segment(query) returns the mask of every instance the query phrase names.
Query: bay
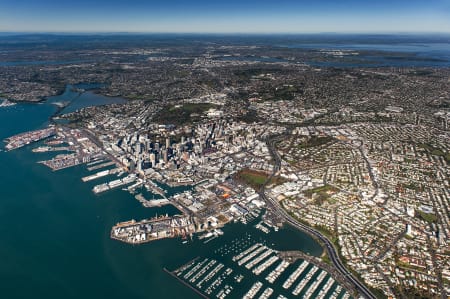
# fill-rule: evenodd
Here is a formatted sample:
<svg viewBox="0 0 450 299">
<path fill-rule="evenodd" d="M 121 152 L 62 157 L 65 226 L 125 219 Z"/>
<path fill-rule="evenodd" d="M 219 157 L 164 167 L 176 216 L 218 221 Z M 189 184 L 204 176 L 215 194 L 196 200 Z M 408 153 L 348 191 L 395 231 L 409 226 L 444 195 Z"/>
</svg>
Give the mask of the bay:
<svg viewBox="0 0 450 299">
<path fill-rule="evenodd" d="M 0 269 L 0 289 L 4 298 L 197 298 L 197 295 L 163 271 L 164 267 L 172 270 L 196 256 L 207 256 L 224 243 L 250 232 L 257 238 L 265 238 L 276 249 L 298 249 L 316 255 L 321 255 L 321 248 L 312 238 L 292 228 L 288 228 L 266 235 L 249 225 L 231 224 L 224 228 L 225 235 L 205 244 L 198 240 L 188 244 L 182 244 L 180 239 L 168 239 L 137 246 L 133 246 L 110 239 L 109 235 L 111 226 L 118 222 L 133 219 L 138 220 L 164 214 L 177 214 L 177 210 L 170 206 L 162 208 L 144 208 L 129 193 L 119 190 L 95 196 L 90 189 L 98 182 L 83 183 L 80 178 L 89 174 L 84 165 L 55 172 L 35 162 L 52 157 L 51 153 L 32 153 L 31 149 L 39 144 L 34 144 L 11 152 L 0 151 L 0 258 L 2 262 Z M 9 107 L 0 108 L 0 139 L 25 131 L 41 128 L 48 124 L 48 117 L 58 109 L 51 102 L 65 99 L 60 97 L 40 104 L 19 104 Z M 88 93 L 84 105 L 99 104 Z"/>
</svg>

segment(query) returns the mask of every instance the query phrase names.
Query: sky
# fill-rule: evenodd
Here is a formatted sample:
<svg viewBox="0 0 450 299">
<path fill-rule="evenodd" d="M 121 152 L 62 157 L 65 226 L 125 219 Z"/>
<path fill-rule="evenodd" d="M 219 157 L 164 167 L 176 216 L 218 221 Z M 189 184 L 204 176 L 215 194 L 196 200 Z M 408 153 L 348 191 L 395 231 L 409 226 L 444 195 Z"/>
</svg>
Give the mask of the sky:
<svg viewBox="0 0 450 299">
<path fill-rule="evenodd" d="M 320 33 L 325 32 L 348 33 L 391 33 L 407 32 L 418 33 L 423 32 L 450 33 L 450 0 L 275 0 L 124 0 L 0 0 L 0 32 L 147 32 L 208 33 Z"/>
</svg>

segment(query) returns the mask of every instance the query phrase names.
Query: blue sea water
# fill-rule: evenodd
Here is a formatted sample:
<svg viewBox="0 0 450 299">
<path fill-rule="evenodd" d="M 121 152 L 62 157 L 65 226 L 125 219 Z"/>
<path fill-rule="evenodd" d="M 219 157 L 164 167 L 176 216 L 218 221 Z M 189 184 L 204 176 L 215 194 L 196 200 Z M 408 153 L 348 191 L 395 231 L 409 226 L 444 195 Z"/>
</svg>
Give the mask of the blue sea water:
<svg viewBox="0 0 450 299">
<path fill-rule="evenodd" d="M 29 61 L 0 61 L 0 66 L 10 67 L 13 66 L 29 66 L 50 65 L 58 65 L 77 64 L 86 63 L 90 61 L 86 60 L 67 60 L 63 61 L 57 60 L 31 60 Z"/>
<path fill-rule="evenodd" d="M 329 43 L 324 42 L 320 43 L 297 43 L 278 45 L 281 47 L 319 51 L 344 51 L 356 53 L 358 55 L 350 55 L 339 58 L 334 58 L 330 56 L 324 61 L 311 60 L 305 62 L 314 66 L 330 67 L 450 67 L 450 43 L 400 43 L 352 43 Z"/>
</svg>

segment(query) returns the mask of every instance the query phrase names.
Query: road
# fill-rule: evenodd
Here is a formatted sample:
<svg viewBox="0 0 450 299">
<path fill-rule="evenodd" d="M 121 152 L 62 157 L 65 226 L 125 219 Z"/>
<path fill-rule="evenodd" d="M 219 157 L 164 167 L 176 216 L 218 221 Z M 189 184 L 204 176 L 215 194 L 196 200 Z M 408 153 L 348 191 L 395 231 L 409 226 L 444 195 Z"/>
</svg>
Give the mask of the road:
<svg viewBox="0 0 450 299">
<path fill-rule="evenodd" d="M 324 245 L 330 259 L 338 271 L 351 282 L 359 293 L 366 298 L 375 299 L 376 297 L 373 293 L 350 272 L 346 269 L 337 253 L 336 249 L 330 240 L 318 231 L 299 222 L 285 211 L 276 200 L 270 198 L 265 195 L 265 190 L 266 186 L 279 170 L 281 166 L 281 157 L 275 148 L 275 144 L 286 137 L 289 133 L 289 129 L 285 134 L 275 136 L 267 140 L 268 149 L 275 163 L 273 171 L 266 182 L 259 190 L 259 195 L 268 205 L 272 207 L 272 211 L 279 217 L 292 226 L 313 236 L 320 240 Z"/>
</svg>

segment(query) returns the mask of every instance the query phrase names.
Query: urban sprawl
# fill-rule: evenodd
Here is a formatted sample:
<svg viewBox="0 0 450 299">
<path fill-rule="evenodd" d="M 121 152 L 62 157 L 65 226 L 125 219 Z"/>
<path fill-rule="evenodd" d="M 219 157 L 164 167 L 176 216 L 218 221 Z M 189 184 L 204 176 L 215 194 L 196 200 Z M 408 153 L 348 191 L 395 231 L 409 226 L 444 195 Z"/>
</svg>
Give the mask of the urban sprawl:
<svg viewBox="0 0 450 299">
<path fill-rule="evenodd" d="M 333 267 L 359 295 L 373 299 L 375 289 L 388 297 L 409 298 L 416 296 L 446 298 L 450 292 L 450 135 L 449 127 L 450 71 L 446 69 L 353 68 L 349 69 L 319 68 L 303 63 L 306 54 L 326 60 L 351 54 L 331 51 L 312 53 L 281 51 L 256 47 L 208 45 L 199 53 L 174 56 L 169 48 L 102 51 L 92 51 L 92 55 L 108 55 L 119 61 L 57 66 L 8 67 L 14 71 L 0 78 L 2 96 L 10 100 L 29 100 L 56 93 L 62 87 L 44 83 L 55 77 L 72 79 L 64 83 L 91 82 L 108 82 L 97 92 L 127 98 L 127 103 L 85 108 L 72 113 L 56 115 L 48 128 L 7 138 L 6 150 L 12 150 L 43 139 L 46 144 L 33 151 L 70 151 L 40 162 L 54 170 L 85 164 L 94 174 L 82 180 L 89 181 L 117 173 L 123 177 L 93 187 L 96 194 L 120 187 L 131 192 L 146 207 L 172 204 L 180 211 L 180 215 L 122 222 L 111 228 L 111 237 L 127 243 L 138 244 L 168 237 L 190 238 L 196 232 L 218 237 L 227 223 L 244 218 L 255 211 L 264 211 L 262 229 L 289 224 L 311 235 L 324 246 L 322 262 Z M 247 57 L 258 57 L 262 53 L 274 54 L 280 59 L 272 61 L 256 61 Z M 122 57 L 149 54 L 147 61 L 122 62 Z M 185 186 L 187 190 L 167 197 L 165 187 Z M 156 195 L 157 199 L 148 198 L 138 191 L 141 186 Z M 29 79 L 34 75 L 40 77 L 39 84 Z M 98 66 L 98 72 L 88 72 Z"/>
</svg>

